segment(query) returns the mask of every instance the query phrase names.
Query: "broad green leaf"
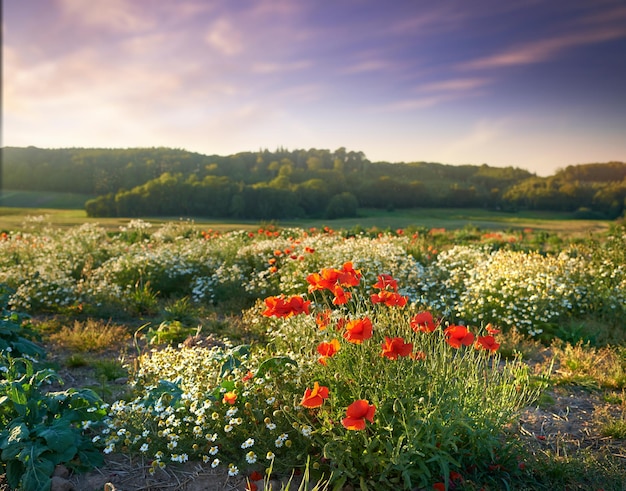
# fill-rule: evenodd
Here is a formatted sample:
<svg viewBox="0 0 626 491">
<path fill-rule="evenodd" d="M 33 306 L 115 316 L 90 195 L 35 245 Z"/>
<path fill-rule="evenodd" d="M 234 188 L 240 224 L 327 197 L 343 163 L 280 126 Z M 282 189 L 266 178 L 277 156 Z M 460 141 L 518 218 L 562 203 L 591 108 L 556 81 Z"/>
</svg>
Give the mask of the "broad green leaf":
<svg viewBox="0 0 626 491">
<path fill-rule="evenodd" d="M 24 387 L 17 382 L 13 382 L 10 386 L 7 391 L 7 395 L 14 404 L 21 405 L 26 405 L 28 400 L 25 392 L 31 388 L 28 386 Z"/>
<path fill-rule="evenodd" d="M 77 454 L 80 463 L 78 464 L 79 469 L 91 469 L 102 465 L 103 461 L 103 454 L 98 449 L 94 448 L 90 440 L 85 440 L 81 446 L 87 446 L 87 448 L 79 448 Z"/>
<path fill-rule="evenodd" d="M 51 485 L 51 477 L 54 471 L 55 466 L 53 462 L 47 459 L 32 459 L 26 466 L 24 474 L 22 478 L 21 487 L 22 491 L 38 491 L 49 490 Z"/>
<path fill-rule="evenodd" d="M 6 475 L 9 486 L 13 489 L 17 489 L 19 485 L 21 479 L 24 474 L 24 464 L 17 460 L 13 459 L 6 462 Z"/>
<path fill-rule="evenodd" d="M 0 449 L 4 449 L 13 444 L 18 443 L 29 438 L 30 434 L 27 426 L 23 423 L 16 423 L 0 433 Z"/>
<path fill-rule="evenodd" d="M 67 447 L 71 447 L 73 445 L 75 438 L 75 430 L 68 423 L 66 418 L 56 419 L 51 425 L 38 430 L 38 435 L 45 440 L 50 449 L 56 452 L 63 452 Z"/>
<path fill-rule="evenodd" d="M 255 377 L 263 377 L 267 372 L 272 371 L 278 369 L 283 369 L 289 364 L 297 366 L 297 362 L 292 359 L 288 357 L 276 357 L 270 358 L 261 363 L 256 372 Z"/>
</svg>

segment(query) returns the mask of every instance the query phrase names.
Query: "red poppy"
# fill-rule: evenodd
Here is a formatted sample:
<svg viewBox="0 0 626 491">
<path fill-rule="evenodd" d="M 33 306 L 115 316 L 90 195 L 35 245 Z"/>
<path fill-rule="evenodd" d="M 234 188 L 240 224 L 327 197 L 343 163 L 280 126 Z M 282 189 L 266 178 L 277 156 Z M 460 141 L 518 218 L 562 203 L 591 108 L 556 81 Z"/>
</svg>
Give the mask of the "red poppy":
<svg viewBox="0 0 626 491">
<path fill-rule="evenodd" d="M 313 408 L 320 407 L 323 403 L 324 399 L 327 399 L 329 395 L 329 391 L 328 387 L 321 386 L 315 381 L 313 389 L 307 388 L 301 402 L 301 405 L 308 408 Z"/>
<path fill-rule="evenodd" d="M 474 341 L 474 335 L 470 332 L 469 332 L 465 326 L 452 325 L 447 328 L 443 331 L 446 337 L 446 342 L 451 346 L 456 349 L 460 348 L 461 345 L 470 346 Z"/>
<path fill-rule="evenodd" d="M 295 295 L 285 299 L 284 294 L 277 297 L 269 297 L 264 300 L 267 309 L 263 312 L 263 316 L 288 317 L 292 315 L 297 315 L 302 313 L 309 314 L 309 308 L 312 301 L 305 301 L 301 296 Z"/>
<path fill-rule="evenodd" d="M 357 400 L 350 404 L 346 410 L 346 417 L 342 419 L 342 425 L 349 430 L 364 430 L 366 425 L 365 419 L 372 423 L 376 408 L 375 405 L 370 405 L 368 401 L 361 399 L 362 400 Z"/>
<path fill-rule="evenodd" d="M 405 357 L 410 355 L 413 349 L 413 344 L 404 342 L 403 338 L 400 337 L 390 338 L 386 336 L 385 341 L 382 345 L 382 352 L 381 356 L 394 360 L 400 356 Z"/>
<path fill-rule="evenodd" d="M 455 471 L 450 471 L 449 476 L 450 481 L 463 481 L 463 476 L 459 473 Z"/>
<path fill-rule="evenodd" d="M 427 311 L 423 311 L 415 315 L 410 321 L 410 325 L 414 332 L 418 332 L 431 333 L 436 329 L 436 325 L 434 321 L 431 313 Z"/>
<path fill-rule="evenodd" d="M 327 289 L 332 290 L 336 284 L 339 277 L 339 270 L 325 268 L 318 273 L 312 273 L 308 275 L 306 279 L 309 284 L 308 291 L 311 292 L 316 290 L 320 290 Z"/>
<path fill-rule="evenodd" d="M 362 275 L 359 270 L 355 270 L 353 267 L 352 262 L 345 262 L 342 268 L 339 272 L 340 274 L 339 279 L 339 283 L 344 286 L 357 286 L 359 283 Z"/>
<path fill-rule="evenodd" d="M 488 323 L 485 327 L 487 332 L 491 335 L 495 335 L 500 333 L 500 330 L 496 328 L 495 329 L 491 323 Z"/>
<path fill-rule="evenodd" d="M 396 306 L 400 307 L 404 307 L 407 302 L 407 298 L 395 292 L 383 290 L 378 293 L 372 294 L 370 298 L 373 304 L 382 303 L 388 306 L 392 307 Z"/>
<path fill-rule="evenodd" d="M 490 335 L 485 336 L 478 336 L 476 340 L 475 347 L 477 349 L 483 349 L 494 352 L 499 348 L 500 344 L 496 342 L 494 337 Z"/>
<path fill-rule="evenodd" d="M 388 286 L 392 291 L 397 291 L 397 281 L 390 275 L 386 274 L 378 275 L 378 281 L 372 287 L 382 290 L 386 290 Z"/>
<path fill-rule="evenodd" d="M 320 330 L 324 330 L 327 328 L 331 321 L 330 316 L 332 311 L 328 310 L 324 310 L 316 315 L 316 321 L 315 319 L 316 324 Z"/>
<path fill-rule="evenodd" d="M 371 338 L 373 327 L 370 319 L 366 317 L 365 318 L 352 320 L 346 324 L 346 331 L 344 334 L 344 338 L 348 341 L 355 344 L 361 344 L 365 340 Z"/>
<path fill-rule="evenodd" d="M 329 342 L 322 342 L 317 346 L 317 350 L 320 355 L 327 357 L 331 357 L 335 355 L 340 349 L 340 344 L 337 339 L 333 339 Z"/>
<path fill-rule="evenodd" d="M 235 403 L 237 398 L 237 394 L 235 392 L 229 391 L 224 394 L 222 402 L 225 403 L 229 403 L 227 404 L 234 405 Z"/>
<path fill-rule="evenodd" d="M 258 471 L 254 471 L 250 474 L 249 479 L 252 481 L 259 481 L 263 479 L 263 475 L 259 472 Z"/>
<path fill-rule="evenodd" d="M 436 482 L 438 483 L 433 484 L 433 490 L 438 491 L 445 491 L 445 483 L 441 482 Z"/>
<path fill-rule="evenodd" d="M 351 292 L 346 291 L 340 286 L 334 286 L 333 292 L 335 296 L 331 302 L 335 305 L 343 305 L 347 303 L 352 296 Z"/>
</svg>

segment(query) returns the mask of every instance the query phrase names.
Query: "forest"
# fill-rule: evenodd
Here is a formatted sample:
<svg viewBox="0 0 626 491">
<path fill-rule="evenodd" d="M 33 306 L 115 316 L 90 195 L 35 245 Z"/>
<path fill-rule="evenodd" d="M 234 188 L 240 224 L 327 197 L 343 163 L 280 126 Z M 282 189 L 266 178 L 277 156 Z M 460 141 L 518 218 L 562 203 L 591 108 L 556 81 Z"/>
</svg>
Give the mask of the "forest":
<svg viewBox="0 0 626 491">
<path fill-rule="evenodd" d="M 362 151 L 310 149 L 243 152 L 227 156 L 207 155 L 172 148 L 102 149 L 72 148 L 54 149 L 3 147 L 3 188 L 12 190 L 68 192 L 85 195 L 85 210 L 90 217 L 176 216 L 250 219 L 319 218 L 355 217 L 359 208 L 376 208 L 390 210 L 409 208 L 478 208 L 509 211 L 528 210 L 563 211 L 574 212 L 575 217 L 615 219 L 624 215 L 626 196 L 626 162 L 591 163 L 568 166 L 547 177 L 541 177 L 520 168 L 483 165 L 449 165 L 428 162 L 394 163 L 369 161 Z"/>
</svg>

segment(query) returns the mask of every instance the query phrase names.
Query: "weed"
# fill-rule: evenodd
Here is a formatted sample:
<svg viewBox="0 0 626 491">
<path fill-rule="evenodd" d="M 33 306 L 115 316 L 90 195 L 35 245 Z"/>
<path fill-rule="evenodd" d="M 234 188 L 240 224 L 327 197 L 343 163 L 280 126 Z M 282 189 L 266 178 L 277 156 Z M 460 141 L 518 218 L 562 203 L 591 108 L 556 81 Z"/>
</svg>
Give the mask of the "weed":
<svg viewBox="0 0 626 491">
<path fill-rule="evenodd" d="M 98 320 L 90 319 L 84 322 L 75 321 L 73 326 L 63 328 L 58 332 L 50 335 L 50 340 L 61 347 L 76 352 L 100 352 L 113 348 L 131 337 L 124 326 L 114 325 Z"/>
</svg>

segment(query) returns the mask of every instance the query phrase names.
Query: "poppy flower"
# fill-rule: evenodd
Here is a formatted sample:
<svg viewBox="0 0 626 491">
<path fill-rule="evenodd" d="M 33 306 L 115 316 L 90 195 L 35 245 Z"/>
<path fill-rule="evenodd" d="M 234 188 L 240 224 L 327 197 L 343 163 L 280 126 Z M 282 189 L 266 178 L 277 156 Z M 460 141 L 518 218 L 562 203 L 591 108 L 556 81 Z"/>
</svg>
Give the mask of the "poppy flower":
<svg viewBox="0 0 626 491">
<path fill-rule="evenodd" d="M 496 342 L 494 337 L 490 335 L 485 336 L 478 336 L 476 340 L 475 347 L 477 349 L 484 349 L 489 351 L 494 352 L 499 348 L 500 344 Z"/>
<path fill-rule="evenodd" d="M 352 262 L 346 262 L 343 266 L 339 273 L 339 283 L 344 286 L 356 286 L 359 284 L 361 276 L 362 276 L 359 270 L 354 270 Z"/>
<path fill-rule="evenodd" d="M 340 286 L 334 286 L 333 292 L 335 296 L 331 302 L 335 305 L 343 305 L 347 303 L 352 296 L 351 292 L 346 291 Z"/>
<path fill-rule="evenodd" d="M 263 479 L 263 475 L 259 472 L 258 471 L 254 471 L 250 474 L 249 479 L 252 481 L 259 481 Z"/>
<path fill-rule="evenodd" d="M 372 294 L 370 298 L 373 304 L 382 303 L 390 307 L 404 307 L 407 302 L 407 298 L 395 292 L 383 290 L 378 293 Z"/>
<path fill-rule="evenodd" d="M 223 403 L 227 403 L 231 405 L 235 404 L 237 398 L 237 394 L 233 391 L 229 391 L 224 394 L 222 401 Z"/>
<path fill-rule="evenodd" d="M 325 289 L 332 290 L 336 284 L 339 276 L 339 271 L 332 269 L 324 269 L 318 273 L 312 273 L 307 276 L 306 279 L 309 284 L 308 291 L 311 292 Z"/>
<path fill-rule="evenodd" d="M 491 323 L 488 323 L 485 327 L 487 332 L 491 335 L 495 335 L 500 333 L 500 330 L 496 328 L 495 329 Z"/>
<path fill-rule="evenodd" d="M 320 330 L 324 330 L 327 328 L 331 321 L 330 314 L 331 316 L 331 311 L 329 310 L 325 310 L 323 311 L 318 313 L 315 320 L 316 324 Z"/>
<path fill-rule="evenodd" d="M 327 399 L 329 395 L 329 391 L 328 387 L 321 386 L 315 381 L 313 389 L 307 388 L 301 402 L 301 405 L 308 408 L 313 408 L 320 407 L 325 399 Z"/>
<path fill-rule="evenodd" d="M 415 315 L 410 321 L 410 325 L 413 331 L 417 332 L 432 333 L 436 329 L 436 325 L 434 321 L 431 313 L 427 311 L 423 311 Z"/>
<path fill-rule="evenodd" d="M 405 343 L 402 337 L 390 338 L 386 336 L 385 341 L 382 345 L 382 352 L 381 356 L 394 360 L 401 356 L 405 357 L 412 353 L 413 347 L 413 343 Z"/>
<path fill-rule="evenodd" d="M 436 482 L 438 483 L 433 484 L 433 490 L 438 491 L 445 491 L 445 483 L 441 482 Z"/>
<path fill-rule="evenodd" d="M 293 315 L 297 315 L 302 313 L 309 314 L 309 310 L 311 302 L 310 300 L 305 301 L 301 296 L 295 295 L 285 299 L 284 295 L 265 298 L 264 302 L 267 308 L 263 313 L 264 316 L 289 317 Z"/>
<path fill-rule="evenodd" d="M 366 425 L 365 419 L 372 423 L 376 408 L 375 405 L 370 405 L 368 400 L 362 400 L 357 400 L 350 404 L 346 410 L 346 417 L 342 419 L 341 423 L 347 430 L 364 430 Z"/>
<path fill-rule="evenodd" d="M 364 317 L 366 318 L 352 320 L 347 323 L 345 327 L 346 331 L 343 336 L 348 341 L 355 344 L 361 344 L 365 340 L 371 338 L 373 329 L 373 328 L 370 318 Z"/>
<path fill-rule="evenodd" d="M 317 350 L 322 356 L 318 360 L 318 362 L 325 366 L 326 366 L 328 358 L 334 356 L 340 349 L 340 344 L 337 339 L 333 339 L 331 342 L 327 343 L 328 342 L 323 342 L 318 345 Z"/>
<path fill-rule="evenodd" d="M 397 281 L 390 275 L 386 274 L 382 274 L 377 277 L 378 281 L 372 287 L 382 290 L 386 290 L 388 286 L 393 292 L 397 291 Z"/>
<path fill-rule="evenodd" d="M 474 335 L 470 332 L 469 332 L 465 326 L 452 325 L 444 330 L 444 334 L 446 337 L 446 342 L 451 346 L 456 349 L 460 348 L 461 345 L 470 346 L 474 341 Z"/>
<path fill-rule="evenodd" d="M 258 491 L 258 487 L 256 484 L 256 483 L 248 481 L 246 484 L 245 491 Z"/>
</svg>

